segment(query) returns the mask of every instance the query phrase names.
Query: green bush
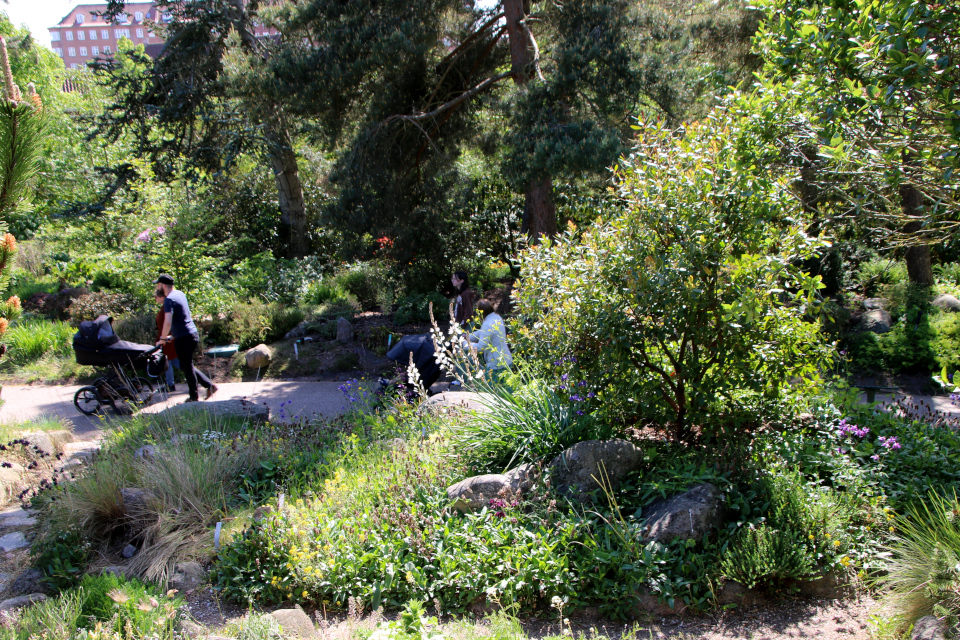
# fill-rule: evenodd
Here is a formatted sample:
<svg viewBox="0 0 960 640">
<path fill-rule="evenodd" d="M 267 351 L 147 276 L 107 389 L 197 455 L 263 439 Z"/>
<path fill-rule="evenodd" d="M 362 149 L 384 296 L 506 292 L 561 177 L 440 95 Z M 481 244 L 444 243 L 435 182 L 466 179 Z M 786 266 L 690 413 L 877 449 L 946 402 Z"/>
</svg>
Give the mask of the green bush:
<svg viewBox="0 0 960 640">
<path fill-rule="evenodd" d="M 924 504 L 912 505 L 898 521 L 899 533 L 888 549 L 889 559 L 885 567 L 887 571 L 878 581 L 887 591 L 889 599 L 903 617 L 906 625 L 912 624 L 924 616 L 933 615 L 946 620 L 954 627 L 960 617 L 960 516 L 960 504 L 955 493 L 945 496 L 933 493 Z"/>
<path fill-rule="evenodd" d="M 933 267 L 938 283 L 956 287 L 960 287 L 960 262 L 934 265 Z"/>
<path fill-rule="evenodd" d="M 596 396 L 590 406 L 602 421 L 613 424 L 670 423 L 675 438 L 690 441 L 692 424 L 702 428 L 701 437 L 714 437 L 717 399 L 745 397 L 746 392 L 772 399 L 809 393 L 818 385 L 820 371 L 829 367 L 834 353 L 814 323 L 804 322 L 804 310 L 812 305 L 821 281 L 799 271 L 795 266 L 819 247 L 805 233 L 804 213 L 789 192 L 790 176 L 761 170 L 778 152 L 761 128 L 781 114 L 731 106 L 687 129 L 683 138 L 653 126 L 643 132 L 635 155 L 623 161 L 617 175 L 625 210 L 613 219 L 600 221 L 579 232 L 570 231 L 521 254 L 523 277 L 514 292 L 518 320 L 514 336 L 520 347 L 546 374 L 562 373 L 588 382 Z"/>
<path fill-rule="evenodd" d="M 56 590 L 61 591 L 75 586 L 83 575 L 83 573 L 92 554 L 92 546 L 77 527 L 53 532 L 48 536 L 39 536 L 31 549 L 33 565 L 44 574 L 44 580 Z"/>
<path fill-rule="evenodd" d="M 77 588 L 66 591 L 55 598 L 28 607 L 21 612 L 19 618 L 0 629 L 0 640 L 32 640 L 36 638 L 56 638 L 64 640 L 84 640 L 89 637 L 86 631 L 99 630 L 97 638 L 116 640 L 123 638 L 154 638 L 158 640 L 176 640 L 178 623 L 182 616 L 183 598 L 170 597 L 157 588 L 135 580 L 106 574 L 98 576 L 86 575 Z"/>
<path fill-rule="evenodd" d="M 389 286 L 386 279 L 386 271 L 378 262 L 358 263 L 348 267 L 336 275 L 334 281 L 337 287 L 349 293 L 355 297 L 364 311 L 374 310 L 378 303 L 378 293 L 383 288 Z"/>
<path fill-rule="evenodd" d="M 934 336 L 931 342 L 931 347 L 936 359 L 938 367 L 941 369 L 945 367 L 951 372 L 960 370 L 960 313 L 939 313 L 931 318 L 931 326 Z"/>
<path fill-rule="evenodd" d="M 870 297 L 878 295 L 888 286 L 906 283 L 908 279 L 906 266 L 905 262 L 877 258 L 861 264 L 856 275 L 856 281 L 863 295 Z"/>
<path fill-rule="evenodd" d="M 123 315 L 131 314 L 141 311 L 144 305 L 141 300 L 131 294 L 121 293 L 113 293 L 102 291 L 87 294 L 79 297 L 70 304 L 69 311 L 71 321 L 76 325 L 83 321 L 96 319 L 99 315 L 105 315 L 117 318 Z"/>
<path fill-rule="evenodd" d="M 317 305 L 336 300 L 342 298 L 347 293 L 345 289 L 341 288 L 334 280 L 324 279 L 311 283 L 308 287 L 304 299 L 305 303 Z"/>
<path fill-rule="evenodd" d="M 433 302 L 433 310 L 435 318 L 439 321 L 444 321 L 448 315 L 449 300 L 438 293 L 434 292 L 427 294 L 413 294 L 400 299 L 393 317 L 394 324 L 401 325 L 416 323 L 426 323 L 430 321 L 429 306 Z"/>
<path fill-rule="evenodd" d="M 815 567 L 811 552 L 807 547 L 807 541 L 798 532 L 776 529 L 765 524 L 743 528 L 720 563 L 725 576 L 742 584 L 751 589 L 760 586 L 780 585 L 789 580 L 798 580 L 812 575 Z"/>
<path fill-rule="evenodd" d="M 306 315 L 302 309 L 275 303 L 268 303 L 252 300 L 246 303 L 239 303 L 230 310 L 227 333 L 232 341 L 238 343 L 241 349 L 248 349 L 258 344 L 278 341 L 288 332 L 305 319 Z"/>
<path fill-rule="evenodd" d="M 334 299 L 322 304 L 315 314 L 320 318 L 328 320 L 344 317 L 351 320 L 361 308 L 356 300 L 350 293 L 342 297 Z"/>
<path fill-rule="evenodd" d="M 21 366 L 40 359 L 49 353 L 64 357 L 72 355 L 72 339 L 76 329 L 68 323 L 23 318 L 3 335 L 3 340 L 7 345 L 9 350 L 3 360 L 15 366 Z"/>
</svg>

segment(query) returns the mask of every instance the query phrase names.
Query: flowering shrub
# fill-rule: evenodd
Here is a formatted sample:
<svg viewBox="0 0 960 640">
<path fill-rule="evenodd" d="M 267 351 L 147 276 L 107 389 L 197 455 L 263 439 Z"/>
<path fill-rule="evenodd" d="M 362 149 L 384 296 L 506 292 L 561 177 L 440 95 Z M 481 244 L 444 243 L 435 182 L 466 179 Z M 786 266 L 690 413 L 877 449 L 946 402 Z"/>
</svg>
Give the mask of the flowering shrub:
<svg viewBox="0 0 960 640">
<path fill-rule="evenodd" d="M 679 136 L 655 125 L 642 129 L 635 155 L 623 160 L 617 174 L 623 213 L 525 251 L 521 256 L 523 277 L 515 291 L 518 320 L 515 335 L 523 351 L 544 370 L 565 359 L 570 378 L 589 380 L 596 395 L 589 403 L 609 424 L 669 423 L 677 441 L 694 440 L 694 425 L 707 437 L 722 437 L 727 407 L 758 397 L 775 401 L 796 392 L 816 389 L 821 369 L 830 365 L 832 350 L 819 333 L 817 323 L 803 321 L 822 283 L 795 267 L 819 248 L 822 242 L 805 235 L 804 213 L 789 192 L 790 176 L 761 170 L 777 152 L 764 131 L 782 117 L 773 106 L 731 102 Z"/>
</svg>

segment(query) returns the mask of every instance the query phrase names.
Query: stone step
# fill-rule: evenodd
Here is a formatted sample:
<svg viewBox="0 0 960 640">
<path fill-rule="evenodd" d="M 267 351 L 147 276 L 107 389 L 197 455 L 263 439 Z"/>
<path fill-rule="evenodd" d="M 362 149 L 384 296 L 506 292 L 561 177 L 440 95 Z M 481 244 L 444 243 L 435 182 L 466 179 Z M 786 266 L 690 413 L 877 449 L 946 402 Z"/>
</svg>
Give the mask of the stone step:
<svg viewBox="0 0 960 640">
<path fill-rule="evenodd" d="M 0 536 L 0 551 L 8 552 L 27 547 L 31 544 L 27 540 L 23 532 L 17 531 Z"/>
<path fill-rule="evenodd" d="M 101 449 L 101 443 L 98 441 L 82 441 L 80 442 L 66 443 L 63 447 L 63 452 L 68 462 L 75 460 L 79 460 L 85 462 L 89 462 L 95 453 Z"/>
</svg>

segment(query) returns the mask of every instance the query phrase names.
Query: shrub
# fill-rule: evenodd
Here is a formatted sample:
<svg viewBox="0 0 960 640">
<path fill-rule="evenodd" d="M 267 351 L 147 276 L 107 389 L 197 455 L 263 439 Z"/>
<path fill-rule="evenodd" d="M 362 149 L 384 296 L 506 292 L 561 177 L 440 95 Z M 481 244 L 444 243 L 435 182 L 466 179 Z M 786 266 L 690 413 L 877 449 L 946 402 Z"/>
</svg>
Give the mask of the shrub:
<svg viewBox="0 0 960 640">
<path fill-rule="evenodd" d="M 951 372 L 960 370 L 960 314 L 954 313 L 941 313 L 931 318 L 931 326 L 934 336 L 930 346 L 935 355 L 939 369 L 946 368 Z"/>
<path fill-rule="evenodd" d="M 936 275 L 938 283 L 956 287 L 960 287 L 960 262 L 934 265 L 933 269 Z"/>
<path fill-rule="evenodd" d="M 137 312 L 143 308 L 141 301 L 133 295 L 124 293 L 113 293 L 101 291 L 86 294 L 76 299 L 70 304 L 69 311 L 71 321 L 76 325 L 83 321 L 96 319 L 99 315 L 104 315 L 116 317 Z"/>
<path fill-rule="evenodd" d="M 380 263 L 376 262 L 361 263 L 359 262 L 348 267 L 336 275 L 334 281 L 337 287 L 342 289 L 354 296 L 364 311 L 372 310 L 376 308 L 378 301 L 378 292 L 383 288 L 388 286 L 386 279 L 386 271 Z"/>
<path fill-rule="evenodd" d="M 344 297 L 346 290 L 340 287 L 334 280 L 324 279 L 309 284 L 303 301 L 310 304 L 318 305 Z"/>
<path fill-rule="evenodd" d="M 856 281 L 863 295 L 872 297 L 881 293 L 884 287 L 905 283 L 908 281 L 906 265 L 904 262 L 877 258 L 861 264 L 856 275 Z"/>
<path fill-rule="evenodd" d="M 351 294 L 347 294 L 346 296 L 334 299 L 322 304 L 316 313 L 317 317 L 329 320 L 341 317 L 352 319 L 360 309 L 360 307 L 356 300 Z"/>
<path fill-rule="evenodd" d="M 148 311 L 144 313 L 124 316 L 114 321 L 114 328 L 115 332 L 120 339 L 136 343 L 145 344 L 154 344 L 157 338 L 156 317 L 156 313 Z"/>
<path fill-rule="evenodd" d="M 232 341 L 239 343 L 241 349 L 248 349 L 261 343 L 275 342 L 305 319 L 305 314 L 302 309 L 274 303 L 266 303 L 252 300 L 246 303 L 237 304 L 230 311 L 228 323 L 228 334 Z"/>
<path fill-rule="evenodd" d="M 518 321 L 515 335 L 522 349 L 545 371 L 557 370 L 552 363 L 561 363 L 571 376 L 595 384 L 594 406 L 600 419 L 617 425 L 638 422 L 671 423 L 675 439 L 691 440 L 691 425 L 701 426 L 710 438 L 715 399 L 744 397 L 745 392 L 774 399 L 816 388 L 820 370 L 832 362 L 832 349 L 824 343 L 816 324 L 804 322 L 803 313 L 822 284 L 794 267 L 819 247 L 805 233 L 804 213 L 789 193 L 790 176 L 762 170 L 778 152 L 760 129 L 778 116 L 773 108 L 761 111 L 731 105 L 685 131 L 681 138 L 657 126 L 644 129 L 634 156 L 623 161 L 617 175 L 625 210 L 616 218 L 600 221 L 579 233 L 572 230 L 521 254 L 523 278 L 515 291 Z"/>
<path fill-rule="evenodd" d="M 437 292 L 427 294 L 414 294 L 401 299 L 393 316 L 394 324 L 401 325 L 415 323 L 426 323 L 430 321 L 429 306 L 432 302 L 435 316 L 439 319 L 446 319 L 449 301 Z"/>
<path fill-rule="evenodd" d="M 904 618 L 905 624 L 909 625 L 928 615 L 946 618 L 955 626 L 960 615 L 960 513 L 960 505 L 954 492 L 947 497 L 933 493 L 929 495 L 925 504 L 913 504 L 898 521 L 898 534 L 888 549 L 887 573 L 879 578 L 879 582 L 888 592 L 888 598 Z"/>
<path fill-rule="evenodd" d="M 23 319 L 3 335 L 3 341 L 7 344 L 9 351 L 4 359 L 17 367 L 40 359 L 49 353 L 60 356 L 67 356 L 72 355 L 72 339 L 76 329 L 66 322 L 53 322 L 46 320 L 31 320 Z"/>
</svg>

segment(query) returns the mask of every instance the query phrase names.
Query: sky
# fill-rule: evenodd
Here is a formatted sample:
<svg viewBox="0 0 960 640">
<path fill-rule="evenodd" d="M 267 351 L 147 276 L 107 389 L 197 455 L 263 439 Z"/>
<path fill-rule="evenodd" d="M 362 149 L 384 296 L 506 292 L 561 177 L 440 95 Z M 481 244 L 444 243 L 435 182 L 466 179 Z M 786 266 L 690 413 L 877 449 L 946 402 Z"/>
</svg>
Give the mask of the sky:
<svg viewBox="0 0 960 640">
<path fill-rule="evenodd" d="M 24 24 L 28 26 L 34 37 L 40 44 L 49 48 L 51 44 L 47 29 L 56 24 L 75 6 L 82 2 L 78 0 L 10 0 L 4 1 L 0 0 L 0 11 L 5 12 L 14 24 L 18 26 Z"/>
</svg>

